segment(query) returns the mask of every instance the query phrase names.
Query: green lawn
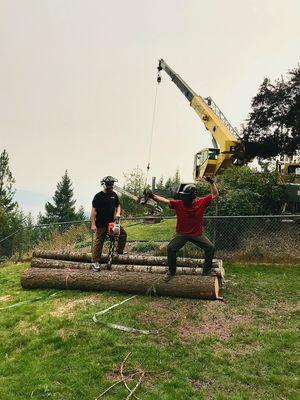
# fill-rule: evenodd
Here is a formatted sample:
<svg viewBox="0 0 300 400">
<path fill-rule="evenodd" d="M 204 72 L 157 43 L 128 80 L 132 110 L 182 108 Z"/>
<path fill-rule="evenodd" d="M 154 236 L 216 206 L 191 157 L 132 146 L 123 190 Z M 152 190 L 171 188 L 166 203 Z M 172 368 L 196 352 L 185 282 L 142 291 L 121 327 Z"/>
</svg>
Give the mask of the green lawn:
<svg viewBox="0 0 300 400">
<path fill-rule="evenodd" d="M 173 237 L 175 233 L 176 221 L 174 220 L 165 220 L 156 224 L 140 224 L 129 226 L 127 229 L 125 224 L 125 226 L 128 236 L 128 240 L 133 241 L 147 240 L 149 241 L 156 240 L 169 241 Z M 128 222 L 128 226 L 134 223 Z"/>
<path fill-rule="evenodd" d="M 119 379 L 120 366 L 126 355 L 132 352 L 124 368 L 127 378 L 137 371 L 148 371 L 135 395 L 142 400 L 151 399 L 155 400 L 244 399 L 254 400 L 271 399 L 299 399 L 298 364 L 299 359 L 297 295 L 300 266 L 226 265 L 226 288 L 223 292 L 226 302 L 218 302 L 181 299 L 146 297 L 139 296 L 104 315 L 106 321 L 143 329 L 163 327 L 174 319 L 174 312 L 168 308 L 178 311 L 179 319 L 159 335 L 142 335 L 123 332 L 95 324 L 92 319 L 94 313 L 129 297 L 123 294 L 70 291 L 63 291 L 53 297 L 0 311 L 0 400 L 44 399 L 79 400 L 96 399 L 99 394 Z M 21 289 L 19 282 L 21 272 L 28 264 L 8 264 L 0 268 L 0 308 L 18 302 L 46 295 L 55 292 L 42 290 L 26 291 Z M 117 385 L 105 395 L 103 399 L 126 399 L 128 393 L 123 385 Z M 131 388 L 136 384 L 138 374 L 127 380 Z"/>
</svg>

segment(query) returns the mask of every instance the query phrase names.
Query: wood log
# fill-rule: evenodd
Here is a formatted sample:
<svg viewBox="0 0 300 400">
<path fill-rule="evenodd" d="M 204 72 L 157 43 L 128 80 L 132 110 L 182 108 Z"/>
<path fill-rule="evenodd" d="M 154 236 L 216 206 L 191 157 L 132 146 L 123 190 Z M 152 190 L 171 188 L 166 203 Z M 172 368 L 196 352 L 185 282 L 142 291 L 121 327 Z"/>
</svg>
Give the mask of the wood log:
<svg viewBox="0 0 300 400">
<path fill-rule="evenodd" d="M 66 269 L 73 269 L 92 270 L 92 263 L 69 261 L 52 259 L 38 258 L 34 257 L 31 261 L 31 268 L 43 268 Z M 167 272 L 168 268 L 167 266 L 151 265 L 145 265 L 123 264 L 112 264 L 112 271 L 142 272 L 163 274 Z M 202 275 L 203 270 L 202 268 L 188 267 L 177 267 L 176 273 L 179 275 Z M 223 276 L 222 274 L 222 270 L 218 268 L 214 268 L 213 273 Z"/>
<path fill-rule="evenodd" d="M 186 275 L 176 275 L 168 282 L 164 282 L 161 274 L 147 274 L 139 272 L 102 271 L 98 272 L 82 270 L 60 269 L 36 268 L 28 268 L 21 276 L 21 286 L 26 289 L 43 288 L 72 289 L 102 291 L 115 291 L 148 295 L 152 294 L 177 297 L 190 298 L 219 299 L 219 286 L 217 277 L 205 276 L 195 276 L 191 277 Z"/>
<path fill-rule="evenodd" d="M 146 265 L 167 265 L 167 257 L 162 256 L 142 255 L 135 255 L 131 254 L 125 255 L 118 255 L 116 254 L 114 258 L 114 264 L 123 264 Z M 63 260 L 81 262 L 91 262 L 91 253 L 84 253 L 69 251 L 49 251 L 35 250 L 32 257 Z M 204 260 L 202 259 L 185 258 L 177 257 L 177 266 L 190 267 L 198 267 L 203 265 Z M 213 262 L 213 267 L 218 268 L 222 267 L 222 260 L 214 259 Z M 101 259 L 101 263 L 107 263 L 107 256 L 103 255 Z"/>
</svg>

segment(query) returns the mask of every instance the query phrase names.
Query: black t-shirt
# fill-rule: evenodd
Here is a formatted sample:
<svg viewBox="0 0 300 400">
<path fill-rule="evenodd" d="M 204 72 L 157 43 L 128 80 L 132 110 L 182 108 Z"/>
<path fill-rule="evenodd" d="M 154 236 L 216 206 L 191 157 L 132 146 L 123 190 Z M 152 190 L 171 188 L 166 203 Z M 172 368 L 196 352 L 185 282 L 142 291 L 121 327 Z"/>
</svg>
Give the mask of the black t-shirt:
<svg viewBox="0 0 300 400">
<path fill-rule="evenodd" d="M 107 192 L 101 191 L 95 195 L 91 205 L 96 209 L 96 225 L 97 227 L 106 225 L 110 222 L 114 221 L 115 210 L 120 204 L 118 195 L 114 192 Z"/>
</svg>

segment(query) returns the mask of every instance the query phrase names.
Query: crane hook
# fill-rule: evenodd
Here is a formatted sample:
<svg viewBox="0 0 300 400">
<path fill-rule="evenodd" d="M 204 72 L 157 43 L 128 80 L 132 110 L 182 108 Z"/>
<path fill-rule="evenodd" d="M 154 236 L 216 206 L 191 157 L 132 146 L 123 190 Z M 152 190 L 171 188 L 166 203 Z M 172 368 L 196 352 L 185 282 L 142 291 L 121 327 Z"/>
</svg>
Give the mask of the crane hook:
<svg viewBox="0 0 300 400">
<path fill-rule="evenodd" d="M 158 84 L 161 83 L 161 72 L 162 71 L 158 70 L 157 81 Z"/>
</svg>

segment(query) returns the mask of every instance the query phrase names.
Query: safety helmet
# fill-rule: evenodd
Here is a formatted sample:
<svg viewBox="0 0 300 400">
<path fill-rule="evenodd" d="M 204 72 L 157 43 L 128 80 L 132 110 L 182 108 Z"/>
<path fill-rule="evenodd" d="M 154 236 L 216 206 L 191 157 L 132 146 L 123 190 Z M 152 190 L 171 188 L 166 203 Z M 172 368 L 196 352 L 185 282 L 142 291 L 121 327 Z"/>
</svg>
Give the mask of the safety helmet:
<svg viewBox="0 0 300 400">
<path fill-rule="evenodd" d="M 118 181 L 117 179 L 111 176 L 107 176 L 105 177 L 101 180 L 101 184 L 107 186 L 110 184 L 108 183 L 113 183 Z"/>
<path fill-rule="evenodd" d="M 196 197 L 197 191 L 196 186 L 193 184 L 186 184 L 179 193 L 180 195 L 192 197 Z"/>
</svg>

